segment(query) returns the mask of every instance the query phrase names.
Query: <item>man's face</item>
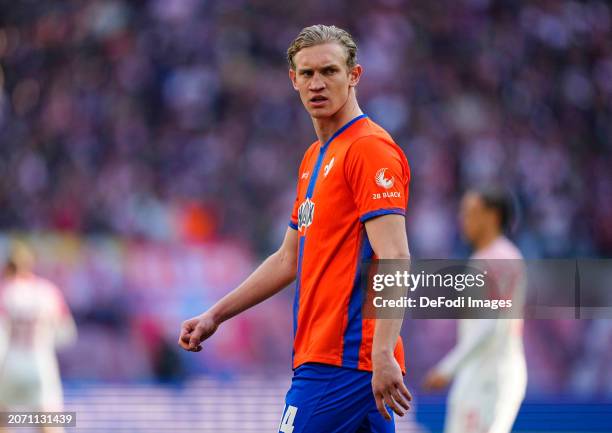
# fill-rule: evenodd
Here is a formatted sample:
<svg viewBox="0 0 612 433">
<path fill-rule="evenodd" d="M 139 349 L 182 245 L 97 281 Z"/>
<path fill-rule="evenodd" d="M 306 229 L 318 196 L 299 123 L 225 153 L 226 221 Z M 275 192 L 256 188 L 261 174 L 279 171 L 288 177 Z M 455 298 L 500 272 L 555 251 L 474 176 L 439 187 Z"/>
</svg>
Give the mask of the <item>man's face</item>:
<svg viewBox="0 0 612 433">
<path fill-rule="evenodd" d="M 480 196 L 476 193 L 472 192 L 468 192 L 462 197 L 460 208 L 460 222 L 463 236 L 471 245 L 479 238 L 485 226 L 491 223 L 491 218 L 490 211 L 485 205 Z"/>
<path fill-rule="evenodd" d="M 299 92 L 301 100 L 309 114 L 315 118 L 323 118 L 333 116 L 346 104 L 350 89 L 357 85 L 362 71 L 361 66 L 356 65 L 350 72 L 346 64 L 346 51 L 339 43 L 331 42 L 301 49 L 294 57 L 295 71 L 290 69 L 289 73 L 294 89 Z"/>
</svg>

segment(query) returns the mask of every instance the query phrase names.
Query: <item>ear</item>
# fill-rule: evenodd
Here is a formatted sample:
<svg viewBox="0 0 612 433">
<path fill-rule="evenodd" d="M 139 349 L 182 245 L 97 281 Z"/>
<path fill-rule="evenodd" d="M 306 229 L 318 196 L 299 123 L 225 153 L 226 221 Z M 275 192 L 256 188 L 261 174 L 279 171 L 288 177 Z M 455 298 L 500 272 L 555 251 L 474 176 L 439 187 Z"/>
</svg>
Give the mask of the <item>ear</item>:
<svg viewBox="0 0 612 433">
<path fill-rule="evenodd" d="M 292 83 L 293 88 L 297 91 L 298 89 L 296 79 L 296 71 L 291 68 L 289 70 L 289 77 Z"/>
<path fill-rule="evenodd" d="M 363 72 L 363 68 L 360 64 L 356 64 L 349 73 L 349 86 L 352 87 L 358 86 L 357 85 Z"/>
</svg>

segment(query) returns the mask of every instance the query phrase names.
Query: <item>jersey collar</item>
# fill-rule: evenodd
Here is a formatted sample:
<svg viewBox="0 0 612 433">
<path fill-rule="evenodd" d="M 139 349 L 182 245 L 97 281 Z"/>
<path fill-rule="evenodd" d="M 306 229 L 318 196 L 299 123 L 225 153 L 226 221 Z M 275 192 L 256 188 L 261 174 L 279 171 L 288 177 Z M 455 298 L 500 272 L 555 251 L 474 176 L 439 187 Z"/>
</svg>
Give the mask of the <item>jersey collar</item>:
<svg viewBox="0 0 612 433">
<path fill-rule="evenodd" d="M 357 116 L 348 122 L 336 131 L 321 147 L 321 149 L 326 149 L 329 144 L 336 138 L 352 125 L 360 119 L 368 117 L 366 114 L 362 114 Z"/>
</svg>

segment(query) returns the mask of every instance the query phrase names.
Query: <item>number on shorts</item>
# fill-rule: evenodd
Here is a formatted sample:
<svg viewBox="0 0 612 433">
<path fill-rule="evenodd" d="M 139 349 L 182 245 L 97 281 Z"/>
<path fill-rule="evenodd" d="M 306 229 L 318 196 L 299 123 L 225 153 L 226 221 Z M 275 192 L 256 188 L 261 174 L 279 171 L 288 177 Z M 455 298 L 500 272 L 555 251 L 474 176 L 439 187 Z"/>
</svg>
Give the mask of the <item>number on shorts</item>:
<svg viewBox="0 0 612 433">
<path fill-rule="evenodd" d="M 290 405 L 286 409 L 279 428 L 279 431 L 283 433 L 292 433 L 294 429 L 293 425 L 298 408 Z"/>
</svg>

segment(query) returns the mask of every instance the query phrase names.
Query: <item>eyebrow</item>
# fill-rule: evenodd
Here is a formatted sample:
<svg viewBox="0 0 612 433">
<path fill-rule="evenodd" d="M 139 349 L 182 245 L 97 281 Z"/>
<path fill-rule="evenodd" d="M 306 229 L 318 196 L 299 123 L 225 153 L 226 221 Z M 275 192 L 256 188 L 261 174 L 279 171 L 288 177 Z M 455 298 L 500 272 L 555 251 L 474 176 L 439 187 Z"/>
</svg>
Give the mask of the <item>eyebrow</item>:
<svg viewBox="0 0 612 433">
<path fill-rule="evenodd" d="M 339 65 L 332 63 L 331 64 L 327 64 L 318 68 L 321 72 L 322 71 L 333 69 L 339 69 Z M 311 72 L 316 68 L 310 68 L 306 67 L 304 68 L 298 68 L 298 73 Z"/>
</svg>

